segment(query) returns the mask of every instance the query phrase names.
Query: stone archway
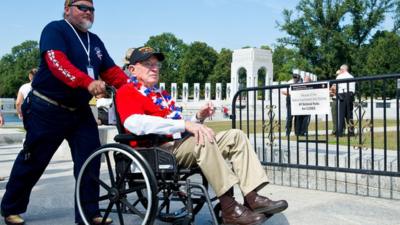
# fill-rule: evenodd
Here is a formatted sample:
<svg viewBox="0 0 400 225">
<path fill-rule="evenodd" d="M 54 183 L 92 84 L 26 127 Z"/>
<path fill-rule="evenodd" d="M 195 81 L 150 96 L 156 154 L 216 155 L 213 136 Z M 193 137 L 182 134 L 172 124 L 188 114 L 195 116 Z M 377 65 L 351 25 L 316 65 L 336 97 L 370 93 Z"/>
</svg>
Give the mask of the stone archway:
<svg viewBox="0 0 400 225">
<path fill-rule="evenodd" d="M 245 68 L 243 67 L 242 67 L 237 71 L 238 81 L 238 90 L 242 89 L 247 87 L 247 72 Z"/>
<path fill-rule="evenodd" d="M 265 78 L 265 85 L 267 86 L 272 85 L 273 79 L 273 71 L 272 54 L 270 50 L 259 49 L 255 48 L 249 48 L 243 49 L 234 50 L 232 58 L 231 71 L 231 85 L 232 97 L 239 89 L 239 74 L 238 72 L 240 68 L 244 68 L 246 71 L 246 87 L 258 87 L 258 72 L 261 68 L 265 68 L 266 73 Z M 248 97 L 252 106 L 254 104 L 253 99 L 253 93 L 249 93 Z"/>
</svg>

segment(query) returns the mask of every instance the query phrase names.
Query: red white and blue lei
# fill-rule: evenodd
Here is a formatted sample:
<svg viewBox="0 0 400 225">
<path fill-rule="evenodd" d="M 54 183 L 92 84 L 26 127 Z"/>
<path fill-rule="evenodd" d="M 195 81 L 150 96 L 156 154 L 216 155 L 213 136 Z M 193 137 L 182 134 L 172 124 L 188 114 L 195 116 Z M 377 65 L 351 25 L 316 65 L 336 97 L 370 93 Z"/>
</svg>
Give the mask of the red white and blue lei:
<svg viewBox="0 0 400 225">
<path fill-rule="evenodd" d="M 136 77 L 137 76 L 132 75 L 130 78 L 129 82 L 133 84 L 136 89 L 143 95 L 151 99 L 155 105 L 159 106 L 161 110 L 166 110 L 164 109 L 168 108 L 170 113 L 166 116 L 166 118 L 173 119 L 181 119 L 183 118 L 182 113 L 182 108 L 180 107 L 175 106 L 175 101 L 173 101 L 171 96 L 169 95 L 167 91 L 163 90 L 163 91 L 160 90 L 157 85 L 153 86 L 152 88 L 148 88 L 141 84 Z"/>
</svg>

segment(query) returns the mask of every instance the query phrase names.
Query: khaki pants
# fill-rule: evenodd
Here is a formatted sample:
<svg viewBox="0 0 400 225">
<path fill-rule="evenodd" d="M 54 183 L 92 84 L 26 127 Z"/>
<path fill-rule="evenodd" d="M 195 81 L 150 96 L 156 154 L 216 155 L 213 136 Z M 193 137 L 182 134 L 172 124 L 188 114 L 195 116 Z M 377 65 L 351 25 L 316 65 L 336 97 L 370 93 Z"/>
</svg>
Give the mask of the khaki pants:
<svg viewBox="0 0 400 225">
<path fill-rule="evenodd" d="M 186 167 L 192 167 L 198 165 L 218 197 L 228 191 L 233 185 L 238 184 L 244 196 L 250 192 L 261 188 L 269 182 L 265 172 L 246 135 L 241 130 L 231 129 L 231 130 L 220 132 L 216 135 L 216 143 L 211 143 L 206 140 L 204 145 L 197 145 L 194 137 L 192 136 L 183 140 L 182 142 L 175 144 L 173 151 L 179 165 Z M 227 164 L 226 159 L 232 164 L 232 168 Z"/>
</svg>

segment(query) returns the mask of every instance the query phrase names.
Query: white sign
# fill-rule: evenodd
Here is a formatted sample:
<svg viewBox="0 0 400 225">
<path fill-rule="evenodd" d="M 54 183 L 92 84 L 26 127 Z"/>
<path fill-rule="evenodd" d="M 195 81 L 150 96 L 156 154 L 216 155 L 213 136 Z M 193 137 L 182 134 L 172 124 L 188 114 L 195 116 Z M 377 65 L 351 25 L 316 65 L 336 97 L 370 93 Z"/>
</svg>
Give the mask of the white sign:
<svg viewBox="0 0 400 225">
<path fill-rule="evenodd" d="M 330 114 L 330 108 L 329 85 L 327 82 L 322 82 L 318 83 L 311 83 L 295 84 L 290 86 L 291 104 L 291 111 L 292 115 L 314 115 L 316 114 L 321 115 Z"/>
</svg>

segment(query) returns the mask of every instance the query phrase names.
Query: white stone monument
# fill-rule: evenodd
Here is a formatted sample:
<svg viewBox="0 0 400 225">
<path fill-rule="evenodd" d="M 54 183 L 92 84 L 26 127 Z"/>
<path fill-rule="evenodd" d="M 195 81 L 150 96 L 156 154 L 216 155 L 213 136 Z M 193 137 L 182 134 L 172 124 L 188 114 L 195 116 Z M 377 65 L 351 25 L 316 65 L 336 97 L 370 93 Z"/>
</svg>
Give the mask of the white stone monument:
<svg viewBox="0 0 400 225">
<path fill-rule="evenodd" d="M 222 84 L 220 83 L 216 83 L 216 88 L 215 92 L 216 90 L 215 100 L 220 101 L 221 101 L 222 97 Z"/>
<path fill-rule="evenodd" d="M 159 86 L 160 91 L 161 89 L 161 92 L 165 90 L 165 83 L 160 83 Z"/>
<path fill-rule="evenodd" d="M 172 100 L 173 98 L 176 102 L 177 98 L 177 83 L 171 83 L 171 94 Z"/>
<path fill-rule="evenodd" d="M 233 96 L 231 96 L 231 83 L 227 83 L 226 86 L 226 99 L 224 100 L 231 101 L 231 98 L 232 100 Z"/>
<path fill-rule="evenodd" d="M 264 67 L 266 72 L 265 82 L 265 86 L 269 86 L 272 85 L 273 79 L 273 71 L 272 54 L 270 50 L 266 50 L 254 48 L 248 48 L 235 50 L 233 52 L 231 68 L 231 99 L 239 88 L 239 70 L 243 67 L 246 71 L 247 78 L 246 79 L 246 87 L 257 87 L 259 78 L 258 77 L 258 71 Z M 254 92 L 249 92 L 248 97 L 250 101 L 250 105 L 254 105 Z"/>
<path fill-rule="evenodd" d="M 189 88 L 188 83 L 183 83 L 182 96 L 182 101 L 184 102 L 188 102 Z"/>
<path fill-rule="evenodd" d="M 209 83 L 205 83 L 205 99 L 206 101 L 210 101 L 211 99 L 211 84 Z"/>
<path fill-rule="evenodd" d="M 200 84 L 198 83 L 194 83 L 194 92 L 193 97 L 194 95 L 194 101 L 197 102 L 200 100 Z"/>
</svg>

